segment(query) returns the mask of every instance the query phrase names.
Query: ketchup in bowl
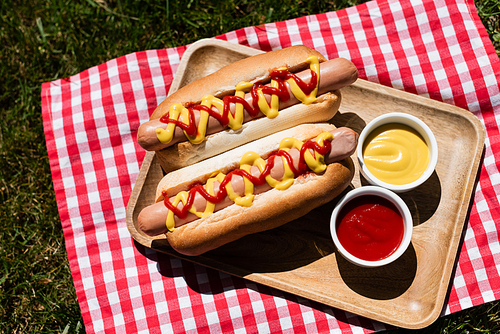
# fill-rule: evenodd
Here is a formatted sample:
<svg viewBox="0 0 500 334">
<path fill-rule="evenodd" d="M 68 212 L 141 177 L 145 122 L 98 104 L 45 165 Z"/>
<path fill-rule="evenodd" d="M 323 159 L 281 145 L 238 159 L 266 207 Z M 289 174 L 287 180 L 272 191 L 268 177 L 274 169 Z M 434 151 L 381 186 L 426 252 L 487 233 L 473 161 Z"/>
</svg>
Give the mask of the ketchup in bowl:
<svg viewBox="0 0 500 334">
<path fill-rule="evenodd" d="M 378 267 L 391 263 L 401 256 L 407 249 L 411 241 L 413 230 L 413 219 L 408 207 L 404 201 L 395 192 L 379 186 L 363 186 L 348 192 L 338 203 L 332 213 L 330 224 L 330 230 L 333 241 L 339 253 L 350 262 L 363 267 Z"/>
<path fill-rule="evenodd" d="M 337 235 L 340 242 L 348 252 L 360 259 L 368 261 L 375 261 L 384 259 L 393 254 L 402 242 L 404 234 L 404 226 L 403 219 L 397 208 L 388 200 L 375 195 L 364 195 L 356 198 L 346 204 L 339 214 L 337 221 Z"/>
</svg>

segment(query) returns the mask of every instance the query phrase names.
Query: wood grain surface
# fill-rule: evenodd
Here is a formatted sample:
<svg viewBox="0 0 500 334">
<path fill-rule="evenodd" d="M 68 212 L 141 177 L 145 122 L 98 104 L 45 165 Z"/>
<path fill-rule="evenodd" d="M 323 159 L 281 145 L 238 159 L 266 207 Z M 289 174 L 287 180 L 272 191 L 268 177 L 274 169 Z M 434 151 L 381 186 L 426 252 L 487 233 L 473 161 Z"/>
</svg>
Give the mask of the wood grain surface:
<svg viewBox="0 0 500 334">
<path fill-rule="evenodd" d="M 338 254 L 330 237 L 329 224 L 331 213 L 339 198 L 277 229 L 248 236 L 198 257 L 186 257 L 173 251 L 163 236 L 151 238 L 141 233 L 137 226 L 137 216 L 142 208 L 153 203 L 156 186 L 163 173 L 154 153 L 147 153 L 127 208 L 127 224 L 132 237 L 140 244 L 159 251 L 340 309 L 400 327 L 416 329 L 425 327 L 435 321 L 443 309 L 452 276 L 469 210 L 484 147 L 485 133 L 480 121 L 468 111 L 449 105 L 359 79 L 355 84 L 342 89 L 342 102 L 338 114 L 330 121 L 337 126 L 348 126 L 359 133 L 371 119 L 388 112 L 405 112 L 416 116 L 423 120 L 435 134 L 439 148 L 439 158 L 435 172 L 428 181 L 413 191 L 400 195 L 411 210 L 414 221 L 413 237 L 409 248 L 399 260 L 380 268 L 362 268 L 349 263 Z M 170 92 L 229 63 L 260 51 L 218 40 L 202 40 L 192 45 L 183 57 Z M 368 184 L 360 175 L 357 159 L 353 156 L 357 171 L 351 186 L 347 191 Z"/>
</svg>

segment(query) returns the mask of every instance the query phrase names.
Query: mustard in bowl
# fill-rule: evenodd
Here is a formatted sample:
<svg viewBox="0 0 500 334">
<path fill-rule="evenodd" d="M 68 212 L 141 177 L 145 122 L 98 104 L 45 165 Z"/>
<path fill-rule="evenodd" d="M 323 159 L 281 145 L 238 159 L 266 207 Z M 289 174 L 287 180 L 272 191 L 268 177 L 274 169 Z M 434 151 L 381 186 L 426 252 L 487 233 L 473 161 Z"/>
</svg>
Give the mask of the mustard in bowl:
<svg viewBox="0 0 500 334">
<path fill-rule="evenodd" d="M 366 178 L 369 183 L 389 189 L 395 192 L 404 192 L 415 188 L 422 184 L 431 176 L 435 169 L 438 157 L 438 146 L 434 134 L 426 124 L 415 116 L 403 113 L 389 113 L 380 116 L 371 121 L 361 132 L 357 149 L 357 155 L 362 175 Z"/>
</svg>

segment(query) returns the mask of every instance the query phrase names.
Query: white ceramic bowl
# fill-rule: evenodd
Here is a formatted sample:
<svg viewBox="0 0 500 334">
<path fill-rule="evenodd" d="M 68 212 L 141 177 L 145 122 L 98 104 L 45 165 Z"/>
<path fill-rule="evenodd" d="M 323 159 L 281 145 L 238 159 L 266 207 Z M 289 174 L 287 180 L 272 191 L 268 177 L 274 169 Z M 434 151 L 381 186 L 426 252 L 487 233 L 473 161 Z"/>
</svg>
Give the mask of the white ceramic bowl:
<svg viewBox="0 0 500 334">
<path fill-rule="evenodd" d="M 415 116 L 404 113 L 386 113 L 374 119 L 368 124 L 364 128 L 359 137 L 359 139 L 356 153 L 360 166 L 360 171 L 369 183 L 389 189 L 395 192 L 405 192 L 413 189 L 419 186 L 426 181 L 427 181 L 434 171 L 438 160 L 438 145 L 435 137 L 433 133 L 425 123 Z M 398 123 L 406 125 L 417 131 L 424 139 L 429 149 L 429 162 L 425 171 L 420 178 L 410 183 L 401 185 L 390 184 L 379 179 L 370 172 L 364 162 L 363 155 L 363 151 L 364 143 L 368 135 L 377 128 L 388 123 Z"/>
<path fill-rule="evenodd" d="M 347 260 L 352 263 L 362 267 L 378 267 L 386 265 L 398 259 L 407 249 L 411 241 L 413 229 L 413 222 L 411 214 L 406 204 L 396 193 L 384 188 L 376 186 L 362 186 L 364 187 L 357 188 L 349 192 L 339 201 L 332 214 L 330 224 L 331 235 L 334 243 L 339 253 Z M 397 249 L 389 256 L 380 260 L 372 261 L 361 259 L 353 255 L 346 250 L 339 240 L 337 233 L 337 221 L 341 212 L 345 205 L 356 198 L 367 195 L 373 195 L 381 197 L 393 203 L 398 210 L 403 219 L 404 227 L 404 232 L 402 240 Z"/>
</svg>

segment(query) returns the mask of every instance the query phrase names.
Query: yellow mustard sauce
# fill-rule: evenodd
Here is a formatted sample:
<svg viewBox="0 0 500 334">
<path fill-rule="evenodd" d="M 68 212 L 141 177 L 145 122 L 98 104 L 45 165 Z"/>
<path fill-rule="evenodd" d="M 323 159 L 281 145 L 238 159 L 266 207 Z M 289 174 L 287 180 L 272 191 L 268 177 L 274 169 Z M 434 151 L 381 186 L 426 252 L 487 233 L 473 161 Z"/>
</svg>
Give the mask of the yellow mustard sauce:
<svg viewBox="0 0 500 334">
<path fill-rule="evenodd" d="M 254 183 L 246 177 L 243 177 L 244 181 L 244 196 L 240 196 L 233 191 L 230 181 L 224 186 L 228 197 L 236 204 L 240 206 L 250 207 L 254 199 Z M 269 174 L 265 175 L 265 181 L 273 188 L 280 190 L 285 190 L 292 186 L 296 177 L 286 158 L 282 156 L 284 170 L 284 174 L 281 180 L 273 179 Z M 262 172 L 266 170 L 267 162 L 259 154 L 249 151 L 244 154 L 240 160 L 240 168 L 251 175 L 250 169 L 255 165 Z M 324 172 L 327 166 L 324 161 L 324 156 L 315 150 L 313 153 L 308 149 L 304 151 L 304 160 L 308 168 L 313 172 L 318 174 Z M 304 143 L 298 139 L 292 138 L 284 138 L 280 143 L 279 150 L 287 151 L 294 148 L 300 151 Z M 221 185 L 227 176 L 220 172 L 215 176 L 209 178 L 206 183 L 206 190 L 211 196 L 215 196 L 214 185 L 216 181 Z M 204 212 L 197 212 L 193 206 L 189 207 L 188 211 L 200 218 L 205 218 L 212 214 L 215 208 L 215 203 L 208 200 Z M 180 191 L 171 202 L 175 208 L 181 202 L 186 205 L 190 193 L 193 189 L 189 191 Z M 317 136 L 314 140 L 320 147 L 324 147 L 324 141 L 333 141 L 334 137 L 330 132 L 324 132 Z M 167 215 L 166 225 L 169 231 L 175 230 L 175 213 L 170 209 Z"/>
<path fill-rule="evenodd" d="M 429 162 L 430 156 L 429 149 L 425 141 L 419 133 L 409 126 L 397 123 L 392 123 L 380 126 L 373 131 L 367 136 L 363 149 L 363 156 L 364 162 L 367 168 L 375 177 L 384 182 L 395 185 L 401 185 L 410 183 L 416 181 L 425 171 Z"/>
<path fill-rule="evenodd" d="M 175 130 L 177 126 L 175 122 L 179 122 L 191 127 L 190 120 L 190 114 L 192 111 L 179 103 L 171 105 L 167 116 L 170 121 L 165 129 L 161 128 L 156 129 L 157 138 L 162 144 L 167 144 L 173 139 Z M 308 95 L 305 94 L 293 78 L 285 80 L 290 86 L 292 94 L 302 103 L 307 104 L 313 103 L 316 99 L 318 88 L 320 72 L 319 59 L 315 56 L 311 56 L 305 60 L 310 66 L 310 70 L 316 73 L 317 80 L 315 89 Z M 260 111 L 268 118 L 274 118 L 278 116 L 280 99 L 277 95 L 271 95 L 271 102 L 268 103 L 261 88 L 257 88 L 257 100 Z M 192 144 L 200 144 L 205 139 L 208 122 L 210 116 L 208 111 L 200 110 L 200 118 L 195 135 L 191 136 L 184 131 L 186 137 Z M 233 115 L 230 111 L 227 115 L 228 119 L 228 127 L 234 130 L 241 128 L 244 118 L 244 108 L 242 103 L 236 103 L 236 109 Z M 211 108 L 213 107 L 219 111 L 222 116 L 225 105 L 224 101 L 212 95 L 207 95 L 201 100 L 201 105 Z M 254 84 L 247 82 L 241 82 L 235 88 L 235 96 L 243 99 L 246 93 L 250 92 Z M 278 81 L 271 80 L 270 86 L 277 89 L 279 88 Z M 282 68 L 278 70 L 286 70 L 286 68 Z"/>
</svg>

